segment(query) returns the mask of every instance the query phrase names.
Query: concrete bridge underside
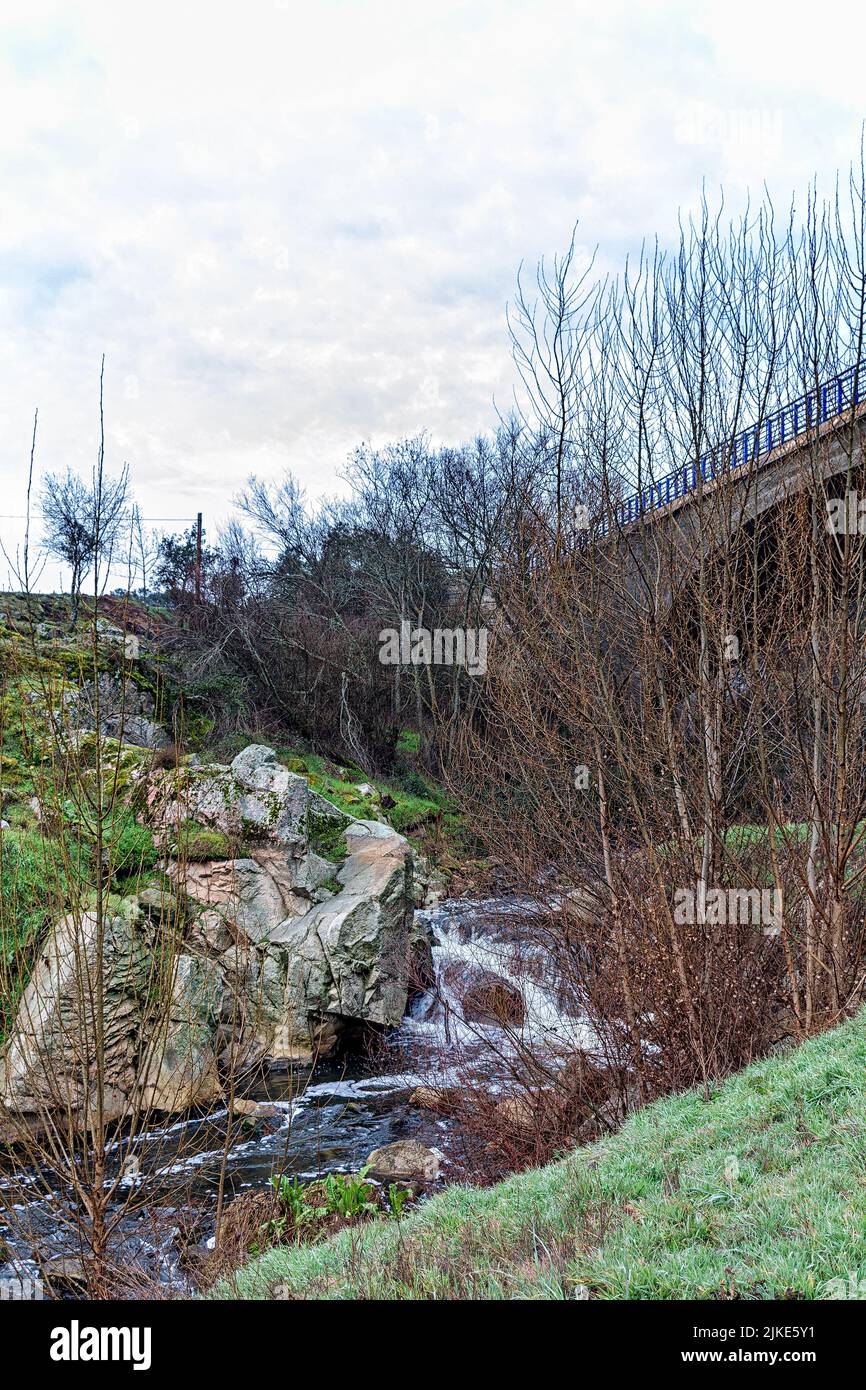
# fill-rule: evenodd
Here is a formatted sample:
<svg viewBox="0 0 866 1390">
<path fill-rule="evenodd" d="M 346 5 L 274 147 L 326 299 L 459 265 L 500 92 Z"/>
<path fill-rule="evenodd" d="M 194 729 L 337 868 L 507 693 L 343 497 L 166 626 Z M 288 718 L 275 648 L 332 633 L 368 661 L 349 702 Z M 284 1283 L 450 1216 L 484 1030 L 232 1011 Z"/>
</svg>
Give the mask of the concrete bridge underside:
<svg viewBox="0 0 866 1390">
<path fill-rule="evenodd" d="M 711 557 L 721 546 L 735 544 L 737 535 L 749 536 L 760 519 L 779 518 L 796 495 L 810 495 L 826 525 L 826 499 L 842 496 L 864 478 L 866 434 L 866 401 L 840 417 L 836 417 L 806 438 L 800 437 L 762 457 L 747 468 L 739 468 L 697 488 L 665 507 L 657 508 L 597 542 L 604 550 L 610 545 L 615 553 L 628 555 L 628 587 L 635 601 L 653 596 L 664 606 L 676 604 L 678 595 L 690 587 L 702 557 Z"/>
</svg>

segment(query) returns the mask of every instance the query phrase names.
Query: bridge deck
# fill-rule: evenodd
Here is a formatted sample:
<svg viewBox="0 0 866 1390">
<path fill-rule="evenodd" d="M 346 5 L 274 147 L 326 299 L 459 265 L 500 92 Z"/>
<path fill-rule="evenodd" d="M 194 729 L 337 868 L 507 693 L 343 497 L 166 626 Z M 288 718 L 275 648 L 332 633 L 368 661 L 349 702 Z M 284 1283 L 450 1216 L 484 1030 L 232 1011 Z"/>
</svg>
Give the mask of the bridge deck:
<svg viewBox="0 0 866 1390">
<path fill-rule="evenodd" d="M 837 431 L 842 424 L 855 420 L 866 411 L 866 400 L 862 378 L 866 373 L 866 367 L 852 367 L 767 416 L 763 421 L 740 432 L 727 442 L 706 452 L 700 460 L 682 466 L 630 495 L 615 505 L 600 526 L 601 533 L 630 526 L 656 512 L 668 516 L 704 496 L 729 479 L 744 480 L 754 477 L 755 472 L 799 452 L 805 445 Z"/>
</svg>

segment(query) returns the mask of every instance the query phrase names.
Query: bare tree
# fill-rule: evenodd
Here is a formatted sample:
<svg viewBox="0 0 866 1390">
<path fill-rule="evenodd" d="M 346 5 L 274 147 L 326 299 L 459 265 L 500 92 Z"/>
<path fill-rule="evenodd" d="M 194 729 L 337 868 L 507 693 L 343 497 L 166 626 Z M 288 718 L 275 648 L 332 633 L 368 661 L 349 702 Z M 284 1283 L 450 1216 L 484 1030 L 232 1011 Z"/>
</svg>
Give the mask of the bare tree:
<svg viewBox="0 0 866 1390">
<path fill-rule="evenodd" d="M 72 625 L 77 620 L 79 600 L 85 576 L 100 562 L 111 563 L 111 556 L 128 523 L 129 475 L 126 465 L 116 479 L 105 478 L 101 465 L 90 484 L 68 468 L 64 474 L 47 474 L 42 487 L 43 543 L 45 551 L 71 569 Z"/>
<path fill-rule="evenodd" d="M 803 220 L 780 228 L 769 200 L 730 224 L 705 203 L 670 256 L 654 250 L 610 290 L 590 330 L 581 318 L 557 359 L 568 364 L 570 455 L 579 475 L 553 526 L 540 503 L 536 563 L 529 586 L 518 562 L 500 573 L 503 620 L 495 620 L 483 699 L 463 726 L 450 781 L 495 856 L 544 908 L 524 928 L 543 937 L 576 1012 L 588 1014 L 625 1102 L 726 1074 L 779 1041 L 825 1028 L 862 1004 L 866 982 L 866 936 L 863 929 L 866 668 L 862 659 L 866 528 L 856 506 L 864 491 L 863 349 L 866 320 L 866 181 L 861 163 L 844 190 L 823 204 L 812 189 Z M 594 498 L 592 524 L 582 543 L 565 550 L 570 502 Z M 563 1059 L 540 1058 L 527 1048 L 525 1075 L 557 1085 Z M 773 894 L 772 920 L 762 925 L 749 914 L 763 894 Z M 551 911 L 549 887 L 554 872 L 564 893 Z M 547 335 L 554 342 L 561 314 L 556 301 Z M 679 911 L 687 898 L 697 910 L 691 921 Z M 540 319 L 532 338 L 547 339 Z"/>
</svg>

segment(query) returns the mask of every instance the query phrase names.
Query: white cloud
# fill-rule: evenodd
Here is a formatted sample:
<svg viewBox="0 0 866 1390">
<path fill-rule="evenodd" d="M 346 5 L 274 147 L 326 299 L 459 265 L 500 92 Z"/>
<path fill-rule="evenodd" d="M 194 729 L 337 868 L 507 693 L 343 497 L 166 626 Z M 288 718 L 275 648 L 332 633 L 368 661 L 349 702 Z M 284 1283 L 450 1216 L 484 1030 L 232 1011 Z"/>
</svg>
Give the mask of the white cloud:
<svg viewBox="0 0 866 1390">
<path fill-rule="evenodd" d="M 39 404 L 41 467 L 88 466 L 95 454 L 99 360 L 105 351 L 109 465 L 129 460 L 145 514 L 223 516 L 250 469 L 274 475 L 291 466 L 313 493 L 331 490 L 351 446 L 427 427 L 435 438 L 457 440 L 491 423 L 491 399 L 508 400 L 511 378 L 503 312 L 518 262 L 560 249 L 578 216 L 581 240 L 614 266 L 648 234 L 672 235 L 678 207 L 695 202 L 701 182 L 728 184 L 733 202 L 766 179 L 783 197 L 816 169 L 826 177 L 856 150 L 859 126 L 856 38 L 847 20 L 844 45 L 806 14 L 758 3 L 566 3 L 562 0 L 260 1 L 245 5 L 157 0 L 146 6 L 6 1 L 0 45 L 0 295 L 6 328 L 0 347 L 0 480 L 4 511 L 19 512 L 33 408 Z M 14 540 L 16 522 L 3 520 L 0 535 Z"/>
</svg>

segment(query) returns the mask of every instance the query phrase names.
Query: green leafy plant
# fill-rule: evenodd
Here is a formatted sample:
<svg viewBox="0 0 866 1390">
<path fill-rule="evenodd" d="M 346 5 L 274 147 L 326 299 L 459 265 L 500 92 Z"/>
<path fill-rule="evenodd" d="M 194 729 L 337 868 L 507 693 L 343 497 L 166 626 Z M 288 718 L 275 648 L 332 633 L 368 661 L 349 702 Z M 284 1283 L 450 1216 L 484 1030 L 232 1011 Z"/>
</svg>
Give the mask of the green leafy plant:
<svg viewBox="0 0 866 1390">
<path fill-rule="evenodd" d="M 400 1220 L 406 1203 L 411 1195 L 410 1190 L 398 1188 L 397 1184 L 392 1182 L 389 1186 L 388 1191 L 388 1200 L 390 1212 L 395 1219 Z"/>
<path fill-rule="evenodd" d="M 270 1185 L 274 1190 L 281 1210 L 260 1228 L 261 1248 L 284 1242 L 290 1234 L 298 1241 L 303 1230 L 311 1225 L 320 1214 L 320 1210 L 306 1200 L 306 1186 L 296 1175 L 291 1178 L 284 1174 L 271 1176 Z"/>
<path fill-rule="evenodd" d="M 336 1174 L 329 1174 L 324 1181 L 324 1188 L 328 1211 L 349 1220 L 377 1211 L 379 1205 L 372 1199 L 373 1189 L 365 1180 L 370 1167 L 366 1164 L 356 1175 Z"/>
<path fill-rule="evenodd" d="M 270 1181 L 280 1209 L 260 1230 L 263 1246 L 284 1243 L 291 1237 L 298 1241 L 335 1215 L 345 1222 L 353 1222 L 379 1212 L 381 1208 L 373 1188 L 366 1180 L 369 1167 L 363 1167 L 358 1174 L 333 1174 L 311 1183 L 304 1183 L 295 1175 L 291 1177 L 285 1174 L 274 1175 Z M 398 1207 L 401 1211 L 406 1195 L 398 1199 Z"/>
<path fill-rule="evenodd" d="M 306 1185 L 295 1175 L 290 1179 L 285 1173 L 271 1177 L 271 1184 L 281 1205 L 287 1209 L 286 1216 L 291 1218 L 293 1224 L 302 1224 L 310 1219 L 318 1210 L 306 1201 Z"/>
</svg>

